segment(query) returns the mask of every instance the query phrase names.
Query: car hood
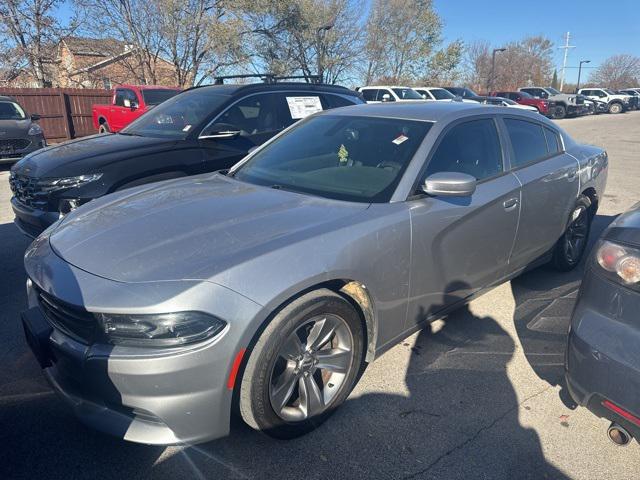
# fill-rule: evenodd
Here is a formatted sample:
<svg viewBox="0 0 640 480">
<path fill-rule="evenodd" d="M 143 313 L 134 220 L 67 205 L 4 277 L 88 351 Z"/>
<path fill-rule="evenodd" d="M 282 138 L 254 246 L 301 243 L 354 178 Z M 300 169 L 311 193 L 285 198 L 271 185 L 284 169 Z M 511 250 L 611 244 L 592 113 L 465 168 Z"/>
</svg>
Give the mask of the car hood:
<svg viewBox="0 0 640 480">
<path fill-rule="evenodd" d="M 40 177 L 55 177 L 79 175 L 95 172 L 111 162 L 137 154 L 142 150 L 150 152 L 163 150 L 176 143 L 172 140 L 117 134 L 87 136 L 85 137 L 51 146 L 37 151 L 21 160 L 12 168 L 13 172 L 20 175 Z"/>
<path fill-rule="evenodd" d="M 0 120 L 0 140 L 8 138 L 18 138 L 27 136 L 27 133 L 31 125 L 31 119 L 25 119 L 23 120 Z"/>
<path fill-rule="evenodd" d="M 243 183 L 218 174 L 210 174 L 168 181 L 125 191 L 93 201 L 70 214 L 50 235 L 51 248 L 65 261 L 89 273 L 122 282 L 139 282 L 173 280 L 205 280 L 260 255 L 344 225 L 344 219 L 367 209 L 369 205 L 325 199 Z"/>
</svg>

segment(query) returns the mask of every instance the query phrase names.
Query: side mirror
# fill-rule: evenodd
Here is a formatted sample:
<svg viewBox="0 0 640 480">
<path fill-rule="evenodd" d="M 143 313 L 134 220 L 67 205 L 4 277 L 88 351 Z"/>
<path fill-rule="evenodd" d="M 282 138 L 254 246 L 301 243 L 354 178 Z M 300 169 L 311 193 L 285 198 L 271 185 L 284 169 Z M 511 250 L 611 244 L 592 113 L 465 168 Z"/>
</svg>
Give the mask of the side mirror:
<svg viewBox="0 0 640 480">
<path fill-rule="evenodd" d="M 428 195 L 433 196 L 441 196 L 464 197 L 470 196 L 475 192 L 477 181 L 473 176 L 464 173 L 456 172 L 438 172 L 427 177 L 424 183 L 421 187 L 422 191 Z"/>
<path fill-rule="evenodd" d="M 199 136 L 199 139 L 216 139 L 233 138 L 240 135 L 241 131 L 235 126 L 230 124 L 222 123 L 216 123 L 209 128 Z"/>
<path fill-rule="evenodd" d="M 382 102 L 387 102 L 391 101 L 391 97 L 390 94 L 386 93 L 382 95 Z"/>
<path fill-rule="evenodd" d="M 132 111 L 137 109 L 138 107 L 139 109 L 139 105 L 137 101 L 130 101 L 130 107 Z"/>
<path fill-rule="evenodd" d="M 38 114 L 31 114 L 31 116 L 30 117 L 32 121 L 37 121 L 41 119 L 41 116 Z"/>
</svg>

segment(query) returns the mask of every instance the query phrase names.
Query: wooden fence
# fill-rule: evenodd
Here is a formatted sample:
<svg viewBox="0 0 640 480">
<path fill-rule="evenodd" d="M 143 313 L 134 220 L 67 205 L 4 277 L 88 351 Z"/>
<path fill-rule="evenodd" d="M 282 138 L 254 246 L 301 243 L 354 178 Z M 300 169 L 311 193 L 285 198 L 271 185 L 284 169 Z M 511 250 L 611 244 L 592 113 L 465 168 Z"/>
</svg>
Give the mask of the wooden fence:
<svg viewBox="0 0 640 480">
<path fill-rule="evenodd" d="M 42 119 L 38 122 L 43 129 L 48 142 L 53 143 L 61 142 L 70 139 L 97 133 L 92 122 L 92 104 L 107 104 L 111 102 L 112 94 L 109 90 L 95 89 L 49 88 L 0 88 L 0 95 L 6 95 L 14 97 L 29 114 L 39 114 Z"/>
</svg>

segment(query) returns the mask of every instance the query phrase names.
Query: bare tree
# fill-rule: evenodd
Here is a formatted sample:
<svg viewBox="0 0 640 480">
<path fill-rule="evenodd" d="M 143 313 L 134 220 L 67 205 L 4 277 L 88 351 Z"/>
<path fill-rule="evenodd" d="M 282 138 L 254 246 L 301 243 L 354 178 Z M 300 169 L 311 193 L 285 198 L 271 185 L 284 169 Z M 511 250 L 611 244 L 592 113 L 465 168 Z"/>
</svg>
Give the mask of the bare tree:
<svg viewBox="0 0 640 480">
<path fill-rule="evenodd" d="M 366 25 L 366 35 L 364 57 L 365 64 L 363 70 L 365 81 L 370 83 L 383 79 L 390 82 L 409 83 L 421 78 L 428 78 L 431 69 L 446 65 L 449 71 L 453 70 L 452 64 L 457 64 L 460 57 L 459 43 L 447 49 L 436 52 L 436 48 L 441 42 L 442 21 L 434 10 L 432 0 L 374 0 Z"/>
<path fill-rule="evenodd" d="M 553 69 L 552 55 L 553 51 L 553 43 L 547 38 L 540 36 L 533 36 L 498 46 L 507 49 L 497 55 L 496 60 L 493 84 L 497 90 L 510 90 L 529 85 L 549 85 L 552 79 Z M 479 41 L 467 46 L 465 66 L 466 70 L 465 81 L 470 87 L 479 91 L 483 91 L 489 83 L 489 79 L 492 69 L 492 54 L 493 48 L 487 41 Z"/>
<path fill-rule="evenodd" d="M 640 82 L 640 57 L 627 54 L 618 54 L 610 57 L 605 60 L 600 65 L 589 77 L 589 83 L 600 86 L 616 89 L 620 89 L 628 87 L 637 86 Z"/>
<path fill-rule="evenodd" d="M 52 82 L 51 65 L 55 59 L 53 54 L 54 48 L 62 37 L 71 33 L 77 25 L 77 17 L 72 18 L 68 25 L 64 25 L 52 14 L 65 0 L 3 0 L 0 4 L 0 43 L 2 50 L 0 57 L 8 74 L 16 75 L 21 72 L 25 72 L 31 76 L 40 87 L 50 86 Z"/>
<path fill-rule="evenodd" d="M 247 37 L 252 53 L 252 64 L 254 69 L 282 75 L 301 74 L 305 76 L 319 75 L 323 81 L 333 83 L 348 78 L 353 72 L 353 67 L 359 56 L 361 49 L 362 30 L 359 24 L 359 17 L 363 7 L 361 3 L 348 0 L 259 0 L 246 2 L 244 6 L 245 12 L 244 17 L 248 28 Z"/>
</svg>

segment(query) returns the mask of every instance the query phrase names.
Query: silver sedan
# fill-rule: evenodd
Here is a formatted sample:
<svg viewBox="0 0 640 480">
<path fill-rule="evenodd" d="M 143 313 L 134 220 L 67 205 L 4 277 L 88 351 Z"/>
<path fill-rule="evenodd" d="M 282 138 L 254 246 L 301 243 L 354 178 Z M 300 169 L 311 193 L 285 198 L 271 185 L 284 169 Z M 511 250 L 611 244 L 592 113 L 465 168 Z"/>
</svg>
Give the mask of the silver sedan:
<svg viewBox="0 0 640 480">
<path fill-rule="evenodd" d="M 418 104 L 344 107 L 308 117 L 256 150 L 228 172 L 178 179 L 128 190 L 93 201 L 60 220 L 38 238 L 25 253 L 29 306 L 22 316 L 27 338 L 49 381 L 86 424 L 131 441 L 156 444 L 205 441 L 228 434 L 231 412 L 236 409 L 247 424 L 272 436 L 289 439 L 316 428 L 347 398 L 364 366 L 400 340 L 494 286 L 540 264 L 551 262 L 557 269 L 570 270 L 580 261 L 607 177 L 608 154 L 597 147 L 579 145 L 553 123 L 539 115 L 511 109 L 459 103 Z"/>
</svg>

